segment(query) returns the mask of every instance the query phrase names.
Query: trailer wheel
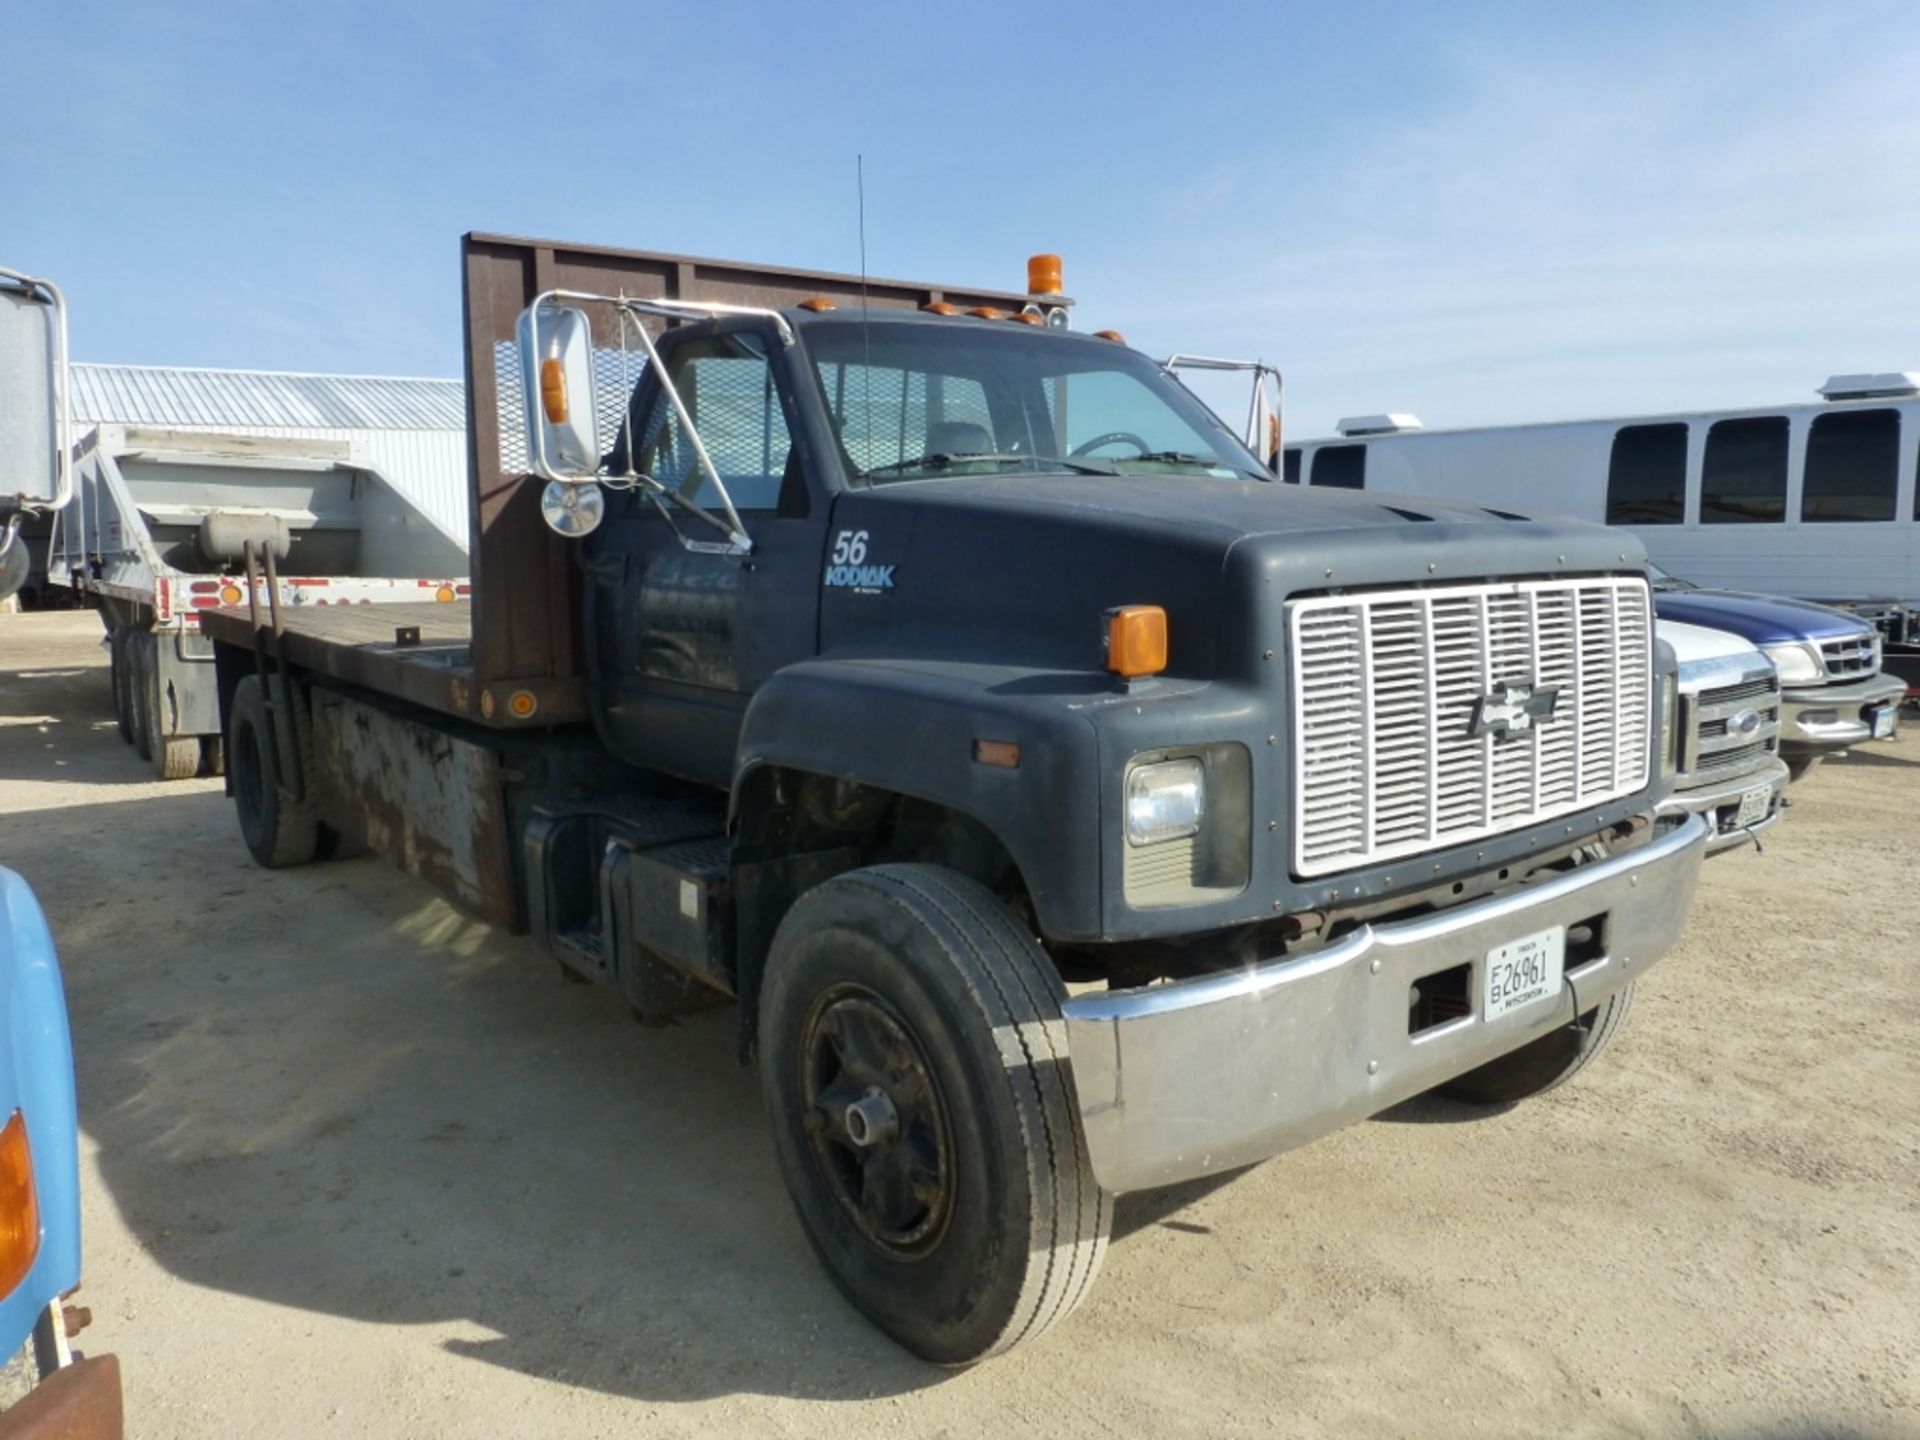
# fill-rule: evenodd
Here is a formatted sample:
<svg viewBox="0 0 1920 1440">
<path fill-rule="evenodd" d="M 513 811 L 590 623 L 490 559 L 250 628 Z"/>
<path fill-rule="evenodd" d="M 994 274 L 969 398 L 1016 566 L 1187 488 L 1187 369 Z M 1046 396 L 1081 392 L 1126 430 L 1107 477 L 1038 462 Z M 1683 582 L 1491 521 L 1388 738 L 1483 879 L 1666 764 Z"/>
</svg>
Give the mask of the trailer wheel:
<svg viewBox="0 0 1920 1440">
<path fill-rule="evenodd" d="M 840 875 L 801 897 L 776 933 L 760 1001 L 762 1081 L 784 1179 L 809 1239 L 838 1288 L 877 1326 L 916 1355 L 945 1366 L 973 1363 L 1035 1338 L 1069 1314 L 1086 1295 L 1104 1257 L 1111 1221 L 1110 1201 L 1093 1176 L 1075 1100 L 1060 1011 L 1064 991 L 1048 959 L 1025 927 L 989 890 L 946 869 L 922 865 L 885 865 Z"/>
<path fill-rule="evenodd" d="M 317 857 L 321 826 L 311 807 L 305 802 L 294 802 L 281 791 L 271 722 L 258 676 L 247 676 L 240 681 L 233 698 L 226 753 L 242 836 L 257 862 L 267 868 L 280 868 L 309 863 Z"/>
<path fill-rule="evenodd" d="M 172 780 L 191 778 L 199 772 L 202 757 L 200 741 L 197 735 L 168 734 L 167 726 L 171 717 L 171 705 L 160 679 L 160 669 L 153 651 L 154 642 L 148 639 L 143 711 L 147 730 L 145 751 L 159 779 Z"/>
<path fill-rule="evenodd" d="M 153 642 L 150 633 L 139 629 L 130 629 L 126 634 L 124 648 L 127 679 L 130 739 L 140 759 L 151 760 L 151 721 L 148 713 L 152 674 L 155 668 L 152 654 Z"/>
<path fill-rule="evenodd" d="M 125 627 L 114 627 L 109 633 L 110 673 L 116 723 L 120 737 L 124 743 L 133 743 L 134 733 L 128 638 L 129 633 Z"/>
<path fill-rule="evenodd" d="M 1617 1037 L 1630 1012 L 1635 986 L 1630 983 L 1568 1025 L 1440 1086 L 1441 1094 L 1479 1105 L 1509 1105 L 1543 1093 L 1569 1080 L 1592 1061 Z"/>
</svg>

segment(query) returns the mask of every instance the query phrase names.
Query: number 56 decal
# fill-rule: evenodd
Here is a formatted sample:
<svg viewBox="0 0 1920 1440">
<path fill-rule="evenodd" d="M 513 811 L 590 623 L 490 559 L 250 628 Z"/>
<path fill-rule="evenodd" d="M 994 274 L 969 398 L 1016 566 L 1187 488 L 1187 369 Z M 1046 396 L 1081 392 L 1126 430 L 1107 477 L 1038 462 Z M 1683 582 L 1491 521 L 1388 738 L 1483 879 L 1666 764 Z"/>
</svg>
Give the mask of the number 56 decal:
<svg viewBox="0 0 1920 1440">
<path fill-rule="evenodd" d="M 848 588 L 860 593 L 876 593 L 894 588 L 894 564 L 867 564 L 869 532 L 865 530 L 842 530 L 836 534 L 823 583 L 828 588 Z"/>
</svg>

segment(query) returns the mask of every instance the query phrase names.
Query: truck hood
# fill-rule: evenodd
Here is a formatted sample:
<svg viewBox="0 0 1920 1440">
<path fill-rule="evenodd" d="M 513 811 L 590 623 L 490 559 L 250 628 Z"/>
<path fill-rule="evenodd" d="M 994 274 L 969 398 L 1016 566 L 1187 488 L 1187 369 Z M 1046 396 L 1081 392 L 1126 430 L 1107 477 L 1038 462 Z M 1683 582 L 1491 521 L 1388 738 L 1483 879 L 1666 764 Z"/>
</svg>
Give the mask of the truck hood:
<svg viewBox="0 0 1920 1440">
<path fill-rule="evenodd" d="M 1727 631 L 1759 646 L 1813 639 L 1850 637 L 1868 632 L 1872 627 L 1852 614 L 1829 607 L 1781 597 L 1710 589 L 1662 589 L 1655 592 L 1656 613 L 1662 621 L 1672 620 Z"/>
<path fill-rule="evenodd" d="M 1632 535 L 1566 519 L 1534 520 L 1477 506 L 1409 497 L 1175 475 L 1093 476 L 1024 473 L 905 482 L 843 493 L 835 502 L 829 541 L 851 565 L 826 564 L 820 627 L 822 653 L 939 657 L 1081 673 L 1101 673 L 1101 613 L 1112 606 L 1153 603 L 1167 609 L 1170 637 L 1169 676 L 1210 679 L 1274 644 L 1263 635 L 1284 596 L 1336 586 L 1481 580 L 1499 576 L 1639 570 L 1645 554 Z"/>
<path fill-rule="evenodd" d="M 1727 631 L 1675 621 L 1660 615 L 1657 622 L 1657 636 L 1674 650 L 1677 663 L 1683 666 L 1702 661 L 1710 661 L 1757 655 L 1757 647 L 1750 642 Z"/>
</svg>

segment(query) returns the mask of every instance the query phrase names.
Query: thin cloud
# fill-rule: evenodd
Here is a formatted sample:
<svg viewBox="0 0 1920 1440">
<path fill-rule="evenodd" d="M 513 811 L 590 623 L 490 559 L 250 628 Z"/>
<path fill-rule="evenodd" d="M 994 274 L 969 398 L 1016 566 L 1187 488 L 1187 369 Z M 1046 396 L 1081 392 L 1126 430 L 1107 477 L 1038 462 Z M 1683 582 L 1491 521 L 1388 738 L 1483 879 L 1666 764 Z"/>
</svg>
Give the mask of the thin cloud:
<svg viewBox="0 0 1920 1440">
<path fill-rule="evenodd" d="M 1282 358 L 1289 372 L 1290 434 L 1325 434 L 1338 414 L 1414 408 L 1431 424 L 1463 424 L 1798 398 L 1831 369 L 1920 365 L 1920 303 L 1912 280 L 1920 199 L 1911 182 L 1920 153 L 1920 121 L 1904 103 L 1920 82 L 1920 50 L 1904 27 L 1814 21 L 1744 35 L 1720 26 L 1636 38 L 1635 56 L 1480 50 L 1460 62 L 1466 81 L 1453 101 L 1321 147 L 1305 164 L 1279 151 L 1263 167 L 1283 184 L 1240 184 L 1235 228 L 1262 238 L 1208 265 L 1205 292 L 1170 297 L 1135 318 L 1139 329 Z"/>
</svg>

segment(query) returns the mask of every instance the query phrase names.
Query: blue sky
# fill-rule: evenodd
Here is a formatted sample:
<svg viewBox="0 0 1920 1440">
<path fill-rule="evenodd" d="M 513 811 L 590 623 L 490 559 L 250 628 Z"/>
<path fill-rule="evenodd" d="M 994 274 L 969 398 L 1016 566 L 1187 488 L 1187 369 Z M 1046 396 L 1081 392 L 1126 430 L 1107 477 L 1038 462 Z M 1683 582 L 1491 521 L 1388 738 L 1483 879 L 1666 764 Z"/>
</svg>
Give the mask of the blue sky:
<svg viewBox="0 0 1920 1440">
<path fill-rule="evenodd" d="M 0 0 L 0 129 L 12 142 L 0 194 L 0 262 L 52 276 L 69 292 L 76 357 L 102 361 L 458 375 L 457 235 L 469 228 L 849 270 L 858 265 L 853 156 L 866 154 L 868 266 L 876 274 L 1018 288 L 1030 250 L 1061 251 L 1082 328 L 1117 327 L 1143 349 L 1262 355 L 1287 371 L 1289 434 L 1321 435 L 1339 414 L 1406 408 L 1435 426 L 1803 399 L 1832 370 L 1920 368 L 1920 27 L 1903 4 L 1166 4 L 843 5 L 700 3 L 208 3 Z"/>
</svg>

